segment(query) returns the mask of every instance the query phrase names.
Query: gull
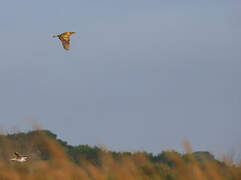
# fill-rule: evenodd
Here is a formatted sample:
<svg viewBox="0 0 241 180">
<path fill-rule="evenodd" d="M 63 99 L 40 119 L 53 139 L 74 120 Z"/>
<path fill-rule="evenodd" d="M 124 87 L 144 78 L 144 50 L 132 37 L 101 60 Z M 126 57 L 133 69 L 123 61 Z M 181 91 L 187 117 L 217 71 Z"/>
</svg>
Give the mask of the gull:
<svg viewBox="0 0 241 180">
<path fill-rule="evenodd" d="M 20 155 L 18 152 L 13 153 L 15 154 L 15 157 L 10 159 L 11 161 L 24 162 L 25 162 L 30 158 L 27 156 Z"/>
<path fill-rule="evenodd" d="M 55 38 L 58 37 L 61 41 L 64 49 L 67 50 L 69 50 L 70 46 L 70 36 L 76 32 L 65 32 L 63 33 L 58 35 L 54 35 L 51 37 Z"/>
</svg>

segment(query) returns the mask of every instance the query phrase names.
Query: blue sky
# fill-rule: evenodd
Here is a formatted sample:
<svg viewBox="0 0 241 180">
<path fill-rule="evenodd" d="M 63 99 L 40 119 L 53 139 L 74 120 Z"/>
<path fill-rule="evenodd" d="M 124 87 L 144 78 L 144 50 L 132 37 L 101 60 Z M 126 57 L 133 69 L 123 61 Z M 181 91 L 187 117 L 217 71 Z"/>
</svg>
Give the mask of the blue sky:
<svg viewBox="0 0 241 180">
<path fill-rule="evenodd" d="M 239 153 L 241 145 L 241 85 L 240 81 L 241 73 L 241 33 L 240 10 L 241 2 L 237 1 L 212 0 L 192 1 L 131 0 L 113 1 L 81 1 L 77 0 L 61 1 L 32 1 L 25 1 L 6 1 L 1 4 L 0 11 L 0 30 L 1 36 L 0 52 L 1 56 L 0 75 L 1 86 L 0 91 L 0 126 L 4 129 L 30 129 L 31 125 L 29 121 L 35 120 L 44 128 L 52 131 L 71 144 L 104 144 L 109 148 L 115 150 L 146 150 L 155 153 L 167 148 L 182 150 L 182 141 L 185 136 L 196 150 L 209 150 L 217 153 L 234 151 Z M 50 36 L 66 31 L 76 31 L 71 40 L 71 48 L 69 52 L 63 50 L 59 41 Z"/>
</svg>

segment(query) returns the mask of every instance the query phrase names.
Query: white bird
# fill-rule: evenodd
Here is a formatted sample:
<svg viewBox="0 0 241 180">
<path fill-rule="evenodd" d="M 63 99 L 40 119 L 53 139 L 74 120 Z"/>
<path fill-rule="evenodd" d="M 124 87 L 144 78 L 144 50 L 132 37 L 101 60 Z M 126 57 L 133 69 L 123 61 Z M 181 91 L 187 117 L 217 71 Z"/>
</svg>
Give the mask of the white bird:
<svg viewBox="0 0 241 180">
<path fill-rule="evenodd" d="M 28 156 L 23 156 L 16 152 L 14 153 L 16 157 L 9 159 L 12 161 L 22 162 L 26 162 L 29 158 Z"/>
</svg>

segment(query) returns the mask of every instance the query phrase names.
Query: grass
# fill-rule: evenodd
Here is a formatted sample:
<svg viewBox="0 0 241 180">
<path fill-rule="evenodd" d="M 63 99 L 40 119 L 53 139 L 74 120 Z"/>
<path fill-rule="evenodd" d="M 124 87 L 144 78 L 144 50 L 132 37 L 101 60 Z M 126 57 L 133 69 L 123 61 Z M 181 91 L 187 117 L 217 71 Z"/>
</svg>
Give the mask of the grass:
<svg viewBox="0 0 241 180">
<path fill-rule="evenodd" d="M 35 142 L 42 143 L 49 153 L 49 160 L 42 160 L 38 158 L 33 158 L 29 161 L 25 163 L 10 162 L 9 157 L 14 151 L 15 148 L 24 148 L 5 139 L 0 146 L 1 150 L 0 167 L 0 180 L 78 180 L 241 180 L 241 166 L 233 163 L 221 163 L 218 161 L 207 161 L 199 162 L 189 153 L 191 150 L 190 146 L 186 141 L 184 144 L 188 152 L 184 160 L 174 153 L 169 153 L 169 157 L 174 163 L 173 167 L 166 164 L 150 162 L 145 153 L 135 152 L 132 156 L 124 155 L 117 159 L 113 157 L 108 150 L 103 150 L 100 157 L 100 164 L 96 165 L 83 158 L 80 159 L 80 163 L 77 165 L 71 160 L 59 143 L 48 137 L 43 134 L 39 134 L 30 144 Z"/>
</svg>

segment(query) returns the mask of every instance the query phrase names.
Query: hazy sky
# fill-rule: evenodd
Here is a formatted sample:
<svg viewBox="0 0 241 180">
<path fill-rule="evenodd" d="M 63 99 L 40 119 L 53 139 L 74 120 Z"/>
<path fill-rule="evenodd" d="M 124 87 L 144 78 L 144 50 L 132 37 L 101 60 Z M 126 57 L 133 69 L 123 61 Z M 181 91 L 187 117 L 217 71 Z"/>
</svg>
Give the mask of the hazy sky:
<svg viewBox="0 0 241 180">
<path fill-rule="evenodd" d="M 20 129 L 30 129 L 30 120 L 35 120 L 44 128 L 52 131 L 71 144 L 105 144 L 109 149 L 118 150 L 146 150 L 155 153 L 167 148 L 182 150 L 182 139 L 187 137 L 195 150 L 228 151 L 241 152 L 241 30 L 241 1 L 233 0 L 202 0 L 198 1 L 180 0 L 165 1 L 159 0 L 123 0 L 119 1 L 111 0 L 67 0 L 15 1 L 2 1 L 0 8 L 0 31 L 1 35 L 0 54 L 0 127 L 6 130 L 16 127 Z M 71 48 L 69 52 L 63 49 L 58 39 L 54 39 L 50 36 L 66 31 L 73 31 L 78 32 L 72 36 Z"/>
</svg>

